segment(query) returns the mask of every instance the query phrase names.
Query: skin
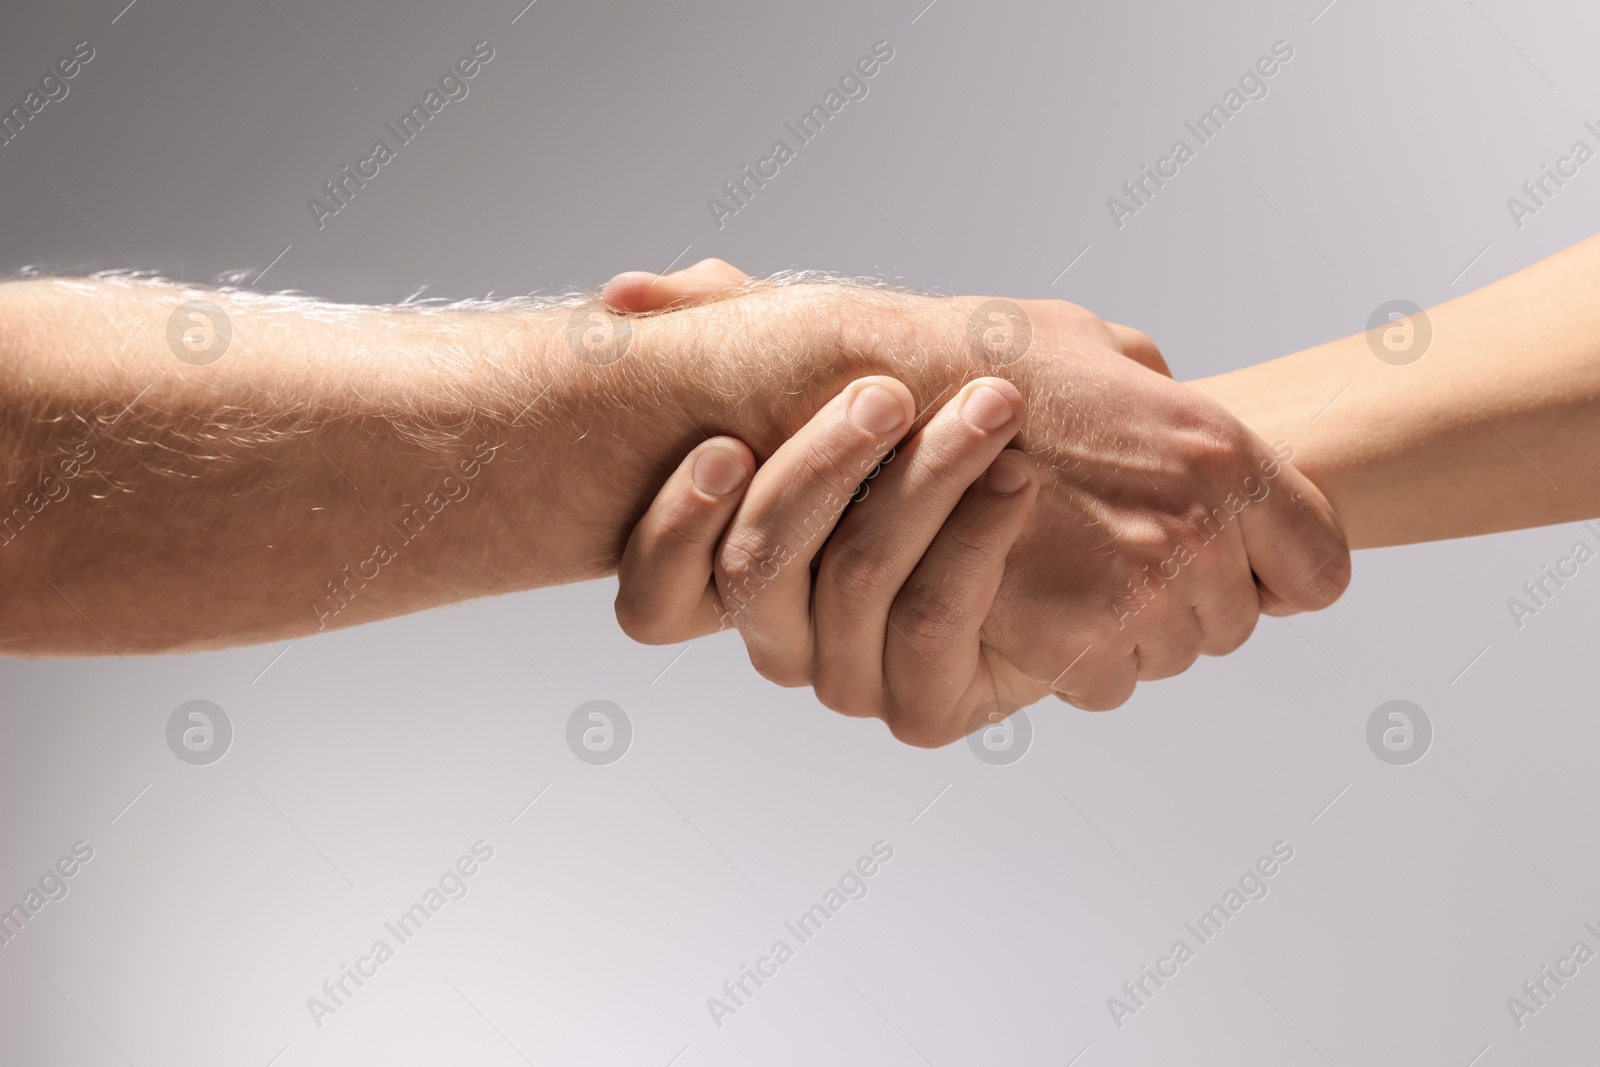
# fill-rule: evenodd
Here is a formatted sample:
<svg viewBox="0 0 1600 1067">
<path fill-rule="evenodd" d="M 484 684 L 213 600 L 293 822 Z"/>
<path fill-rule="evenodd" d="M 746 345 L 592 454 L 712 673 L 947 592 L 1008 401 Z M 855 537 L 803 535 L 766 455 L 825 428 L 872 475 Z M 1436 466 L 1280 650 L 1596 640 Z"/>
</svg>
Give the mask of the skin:
<svg viewBox="0 0 1600 1067">
<path fill-rule="evenodd" d="M 1260 365 L 1190 383 L 1223 404 L 1263 436 L 1293 442 L 1296 466 L 1311 476 L 1334 503 L 1354 547 L 1378 547 L 1484 534 L 1595 517 L 1600 507 L 1600 314 L 1600 237 L 1593 237 L 1488 286 L 1427 310 L 1433 341 L 1419 360 L 1398 367 L 1375 357 L 1366 334 L 1353 335 Z"/>
<path fill-rule="evenodd" d="M 1036 467 L 1024 454 L 1004 447 L 1017 431 L 1022 405 L 1014 387 L 1001 379 L 981 379 L 966 386 L 868 482 L 869 489 L 836 521 L 818 525 L 815 547 L 832 546 L 807 558 L 828 558 L 847 544 L 873 545 L 874 564 L 902 577 L 902 592 L 885 611 L 854 601 L 832 616 L 820 599 L 812 616 L 809 567 L 794 561 L 795 588 L 778 583 L 726 601 L 709 577 L 724 527 L 741 522 L 768 522 L 790 530 L 805 520 L 812 500 L 838 495 L 826 482 L 812 484 L 803 456 L 825 453 L 837 458 L 834 469 L 868 471 L 882 455 L 848 417 L 849 406 L 866 391 L 893 387 L 892 379 L 868 378 L 854 383 L 768 461 L 748 489 L 734 457 L 743 445 L 725 437 L 706 442 L 687 456 L 634 531 L 621 562 L 617 615 L 627 633 L 644 641 L 674 641 L 729 626 L 743 613 L 753 633 L 767 627 L 783 632 L 795 615 L 817 624 L 800 628 L 806 640 L 781 650 L 805 671 L 818 664 L 813 683 L 822 702 L 848 714 L 878 716 L 911 733 L 909 723 L 965 715 L 968 729 L 981 725 L 1010 666 L 979 637 L 1005 573 L 1006 559 L 1034 505 L 1039 483 Z M 961 625 L 945 630 L 945 616 L 929 616 L 928 596 L 961 611 Z"/>
<path fill-rule="evenodd" d="M 633 532 L 619 571 L 618 617 L 626 632 L 642 641 L 675 642 L 737 624 L 756 662 L 776 651 L 780 665 L 762 673 L 803 679 L 826 705 L 846 714 L 883 718 L 898 737 L 913 744 L 936 745 L 997 720 L 1052 690 L 1027 681 L 981 632 L 1005 573 L 1006 555 L 1033 505 L 1034 480 L 1022 455 L 1003 447 L 1014 439 L 1022 411 L 1021 395 L 1003 379 L 985 378 L 970 383 L 917 433 L 901 444 L 886 467 L 872 470 L 883 451 L 838 414 L 862 390 L 887 382 L 859 381 L 767 461 L 747 488 L 732 460 L 744 446 L 731 439 L 712 440 L 689 455 Z M 836 515 L 839 485 L 814 478 L 817 454 L 828 457 L 827 470 L 855 472 L 843 480 L 846 493 L 871 470 L 871 483 L 845 514 L 802 547 L 805 567 L 794 567 L 787 587 L 782 572 L 758 600 L 709 577 L 725 551 L 724 533 L 747 526 L 792 531 L 810 514 Z M 750 279 L 720 260 L 707 260 L 669 276 L 621 274 L 604 289 L 605 301 L 622 311 L 640 312 L 690 306 L 724 298 Z M 1236 605 L 1232 631 L 1214 624 L 1199 650 L 1221 654 L 1243 642 L 1256 621 L 1255 593 L 1246 577 L 1235 586 L 1249 601 Z M 1130 358 L 1165 375 L 1166 363 L 1145 335 L 1119 325 L 1116 340 Z M 863 567 L 898 591 L 876 604 L 851 572 Z M 1240 551 L 1236 553 L 1241 575 L 1250 574 Z"/>
<path fill-rule="evenodd" d="M 963 395 L 907 443 L 865 500 L 853 506 L 824 545 L 808 538 L 799 555 L 809 566 L 777 574 L 756 606 L 727 572 L 747 560 L 746 542 L 776 543 L 802 520 L 838 501 L 838 485 L 815 484 L 809 473 L 822 466 L 855 472 L 852 485 L 872 466 L 860 457 L 867 444 L 839 431 L 823 413 L 764 465 L 740 505 L 695 492 L 689 466 L 712 458 L 692 456 L 637 529 L 623 560 L 617 612 L 626 631 L 640 640 L 678 641 L 730 624 L 739 627 L 758 671 L 785 685 L 813 684 L 821 702 L 846 714 L 883 717 L 897 737 L 914 744 L 941 745 L 1054 690 L 1081 707 L 1111 708 L 1131 694 L 1134 679 L 1164 677 L 1185 670 L 1199 653 L 1223 654 L 1239 646 L 1254 628 L 1258 601 L 1280 612 L 1301 606 L 1254 587 L 1241 509 L 1213 512 L 1221 522 L 1180 531 L 1164 568 L 1111 606 L 1118 633 L 1084 627 L 1085 645 L 1053 678 L 1031 677 L 992 642 L 994 592 L 983 578 L 996 568 L 981 516 L 995 494 L 973 480 L 993 453 L 962 410 Z M 619 275 L 603 291 L 607 303 L 636 313 L 703 305 L 740 291 L 750 279 L 723 261 L 708 260 L 664 278 L 638 273 Z M 1126 360 L 1167 376 L 1167 366 L 1153 343 L 1139 331 L 1094 320 L 1105 338 Z M 1269 481 L 1290 470 L 1274 461 L 1244 475 L 1244 484 L 1262 492 L 1252 518 L 1268 511 Z M 1160 636 L 1126 652 L 1116 644 L 1131 620 L 1150 623 Z M 1296 506 L 1296 476 L 1289 473 L 1289 493 L 1271 507 Z M 1029 304 L 1037 317 L 1071 306 Z M 689 576 L 712 571 L 717 580 L 702 588 Z M 1257 537 L 1256 562 L 1277 547 Z M 711 454 L 727 454 L 738 442 L 715 442 Z M 1009 523 L 997 518 L 991 532 L 1005 535 Z M 1029 642 L 1012 642 L 1009 649 L 1028 655 Z M 1096 635 L 1105 647 L 1094 659 Z"/>
<path fill-rule="evenodd" d="M 945 402 L 982 377 L 1015 408 L 1014 458 L 1038 484 L 1017 492 L 1030 501 L 982 626 L 982 642 L 1004 657 L 986 686 L 890 724 L 912 742 L 935 745 L 962 735 L 975 712 L 967 697 L 1026 703 L 1053 685 L 1083 707 L 1115 706 L 1138 680 L 1182 670 L 1210 642 L 1220 649 L 1244 639 L 1263 595 L 1288 610 L 1324 606 L 1345 587 L 1349 559 L 1330 505 L 1297 471 L 1281 465 L 1271 495 L 1232 518 L 1173 579 L 1154 585 L 1148 576 L 1184 544 L 1202 545 L 1197 521 L 1275 454 L 1221 407 L 1124 354 L 1117 331 L 1082 309 L 1055 302 L 1017 302 L 1032 337 L 1021 357 L 996 363 L 984 342 L 999 329 L 993 317 L 971 326 L 983 298 L 935 298 L 832 284 L 764 286 L 707 304 L 634 320 L 625 355 L 601 359 L 619 321 L 589 307 L 569 335 L 569 309 L 340 307 L 258 294 L 202 292 L 128 279 L 28 280 L 0 285 L 0 484 L 33 515 L 14 518 L 0 553 L 0 649 L 26 655 L 168 652 L 293 637 L 467 598 L 601 576 L 616 568 L 630 532 L 683 455 L 713 435 L 748 444 L 739 461 L 792 463 L 823 496 L 796 526 L 739 521 L 720 544 L 717 578 L 750 634 L 804 630 L 811 578 L 803 560 L 836 542 L 817 575 L 831 618 L 851 618 L 860 599 L 888 604 L 916 542 L 882 563 L 856 518 L 832 530 L 864 469 L 834 468 L 830 451 L 788 441 L 854 381 L 879 376 L 875 417 L 851 420 L 849 403 L 829 412 L 855 457 L 871 458 L 920 433 Z M 168 320 L 191 299 L 212 299 L 232 322 L 232 346 L 222 360 L 195 367 L 169 348 Z M 986 590 L 982 574 L 959 587 L 922 582 L 907 627 L 928 648 L 950 639 L 954 600 Z M 67 498 L 35 512 L 25 501 L 55 464 L 86 440 L 93 450 Z M 810 666 L 783 638 L 752 649 L 760 671 L 786 684 L 805 683 Z M 739 505 L 776 522 L 792 516 L 785 494 L 748 492 Z M 938 458 L 888 477 L 938 480 Z M 394 557 L 373 564 L 377 542 Z"/>
<path fill-rule="evenodd" d="M 1600 463 L 1592 451 L 1600 423 L 1600 320 L 1590 297 L 1600 283 L 1600 239 L 1592 239 L 1517 274 L 1425 313 L 1427 324 L 1408 321 L 1387 338 L 1404 351 L 1384 350 L 1385 333 L 1359 334 L 1260 365 L 1190 384 L 1233 410 L 1264 439 L 1292 441 L 1295 461 L 1329 495 L 1357 548 L 1482 534 L 1584 518 L 1600 512 Z M 764 508 L 741 506 L 742 483 L 716 499 L 700 496 L 687 476 L 669 482 L 632 536 L 620 572 L 618 614 L 634 637 L 661 642 L 684 640 L 737 621 L 746 639 L 786 644 L 789 656 L 810 656 L 810 678 L 825 702 L 849 714 L 876 714 L 894 725 L 940 697 L 940 687 L 924 684 L 931 675 L 946 679 L 945 695 L 967 684 L 976 644 L 985 679 L 1003 673 L 996 649 L 982 642 L 982 621 L 992 602 L 985 585 L 965 580 L 989 564 L 984 536 L 1006 537 L 1011 517 L 988 501 L 983 481 L 970 472 L 990 457 L 992 441 L 952 432 L 949 418 L 924 428 L 921 436 L 941 435 L 937 463 L 955 488 L 970 486 L 955 505 L 951 493 L 868 494 L 845 518 L 902 579 L 888 606 L 855 603 L 852 618 L 826 599 L 820 575 L 808 620 L 750 620 L 728 612 L 716 581 L 718 541 L 744 523 L 783 523 Z M 673 275 L 620 274 L 604 290 L 608 303 L 633 313 L 721 300 L 748 283 L 747 275 L 711 259 Z M 931 584 L 949 589 L 946 643 L 918 645 L 889 620 Z M 849 451 L 820 416 L 792 441 L 844 459 Z M 1163 372 L 1166 365 L 1144 335 L 1118 326 L 1126 353 Z M 748 486 L 751 497 L 794 478 L 776 456 Z M 647 614 L 659 624 L 642 633 L 631 627 L 623 605 L 637 618 Z M 909 649 L 926 656 L 922 671 L 904 670 Z M 969 730 L 1007 710 L 981 707 Z M 665 548 L 660 519 L 671 515 L 673 545 Z M 724 439 L 710 449 L 713 456 L 743 447 Z M 1405 349 L 1429 330 L 1431 344 Z"/>
</svg>

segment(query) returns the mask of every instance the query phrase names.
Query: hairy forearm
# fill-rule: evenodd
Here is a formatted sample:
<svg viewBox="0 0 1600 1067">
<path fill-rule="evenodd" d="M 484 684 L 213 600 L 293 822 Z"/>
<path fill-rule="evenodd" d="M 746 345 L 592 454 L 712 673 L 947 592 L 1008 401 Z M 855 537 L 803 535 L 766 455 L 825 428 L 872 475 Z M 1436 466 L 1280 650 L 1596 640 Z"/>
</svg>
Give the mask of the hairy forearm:
<svg viewBox="0 0 1600 1067">
<path fill-rule="evenodd" d="M 1475 535 L 1600 515 L 1600 241 L 1593 238 L 1491 285 L 1427 311 L 1432 341 L 1422 358 L 1399 366 L 1376 357 L 1365 333 L 1354 335 L 1263 364 L 1192 383 L 1227 407 L 1267 440 L 1285 440 L 1294 448 L 1294 462 L 1323 489 L 1339 513 L 1353 547 L 1373 547 Z"/>
<path fill-rule="evenodd" d="M 922 344 L 889 305 L 900 295 L 825 284 L 769 287 L 707 307 L 631 321 L 632 334 L 595 354 L 573 344 L 568 306 L 354 307 L 280 296 L 202 291 L 128 279 L 30 280 L 0 286 L 0 601 L 0 651 L 25 655 L 138 653 L 202 648 L 298 636 L 478 596 L 600 576 L 613 570 L 632 525 L 678 459 L 707 435 L 732 432 L 765 457 L 854 376 L 885 371 L 908 380 L 924 405 L 952 391 L 973 369 Z M 233 335 L 220 359 L 202 365 L 168 334 L 175 310 L 196 299 L 219 307 Z"/>
<path fill-rule="evenodd" d="M 202 292 L 124 279 L 19 282 L 0 287 L 0 456 L 0 601 L 6 605 L 0 636 L 7 652 L 41 654 L 161 651 L 294 636 L 472 596 L 583 577 L 606 552 L 594 486 L 614 483 L 621 428 L 648 438 L 651 427 L 600 402 L 621 391 L 622 369 L 580 363 L 565 346 L 565 309 L 361 308 L 250 294 Z M 199 298 L 220 306 L 233 336 L 220 360 L 195 366 L 169 344 L 168 321 L 179 306 Z M 68 454 L 80 458 L 75 470 L 59 465 Z"/>
</svg>

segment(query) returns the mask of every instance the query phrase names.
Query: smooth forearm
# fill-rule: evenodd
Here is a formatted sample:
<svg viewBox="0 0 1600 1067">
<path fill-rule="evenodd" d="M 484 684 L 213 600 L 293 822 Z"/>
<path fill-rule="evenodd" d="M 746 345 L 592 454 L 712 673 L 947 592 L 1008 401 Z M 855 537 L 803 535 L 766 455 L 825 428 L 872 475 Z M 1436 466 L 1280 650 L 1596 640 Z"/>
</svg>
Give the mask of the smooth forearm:
<svg viewBox="0 0 1600 1067">
<path fill-rule="evenodd" d="M 1600 239 L 1592 239 L 1489 286 L 1427 311 L 1432 341 L 1422 358 L 1401 366 L 1377 358 L 1365 334 L 1354 335 L 1263 364 L 1192 383 L 1231 410 L 1267 440 L 1284 440 L 1294 448 L 1294 462 L 1324 490 L 1340 514 L 1353 547 L 1372 547 L 1475 535 L 1590 517 L 1600 512 L 1600 302 Z"/>
</svg>

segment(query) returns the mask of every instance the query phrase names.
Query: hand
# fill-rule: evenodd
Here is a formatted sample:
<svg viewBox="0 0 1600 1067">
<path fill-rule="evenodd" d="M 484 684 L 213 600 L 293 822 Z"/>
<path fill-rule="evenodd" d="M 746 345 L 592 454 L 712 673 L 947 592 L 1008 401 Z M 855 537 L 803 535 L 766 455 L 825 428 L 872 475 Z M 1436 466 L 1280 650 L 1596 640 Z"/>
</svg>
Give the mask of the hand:
<svg viewBox="0 0 1600 1067">
<path fill-rule="evenodd" d="M 707 257 L 689 267 L 664 275 L 636 271 L 619 273 L 602 288 L 601 300 L 616 311 L 634 314 L 649 313 L 705 304 L 732 297 L 754 281 L 750 275 L 720 259 Z M 1122 354 L 1146 367 L 1170 378 L 1171 371 L 1155 343 L 1142 331 L 1106 320 L 1103 324 L 1109 332 L 1113 344 Z"/>
<path fill-rule="evenodd" d="M 1006 557 L 1032 508 L 1039 484 L 1032 459 L 1005 446 L 1020 426 L 1021 398 L 1012 384 L 996 377 L 971 382 L 907 442 L 898 433 L 911 426 L 909 390 L 892 378 L 867 377 L 848 386 L 753 474 L 754 458 L 743 443 L 728 437 L 711 438 L 688 455 L 634 529 L 620 564 L 617 615 L 626 633 L 648 643 L 678 642 L 718 630 L 744 612 L 760 612 L 745 639 L 761 641 L 768 653 L 804 663 L 821 701 L 848 714 L 884 718 L 898 737 L 915 743 L 942 744 L 949 720 L 965 716 L 964 734 L 1048 693 L 979 639 L 1003 575 Z M 795 557 L 780 562 L 802 581 L 722 590 L 712 578 L 724 532 L 741 524 L 807 531 Z M 826 566 L 854 543 L 872 544 L 877 567 L 898 590 L 884 610 L 860 601 L 810 601 L 810 563 Z"/>
<path fill-rule="evenodd" d="M 981 631 L 988 642 L 1005 650 L 1035 684 L 1049 686 L 1080 707 L 1101 708 L 1120 705 L 1140 678 L 1162 678 L 1187 668 L 1199 653 L 1221 654 L 1239 646 L 1253 629 L 1259 605 L 1277 613 L 1326 606 L 1348 581 L 1348 553 L 1332 510 L 1313 486 L 1217 406 L 1149 372 L 1160 358 L 1143 334 L 1103 323 L 1078 307 L 1054 302 L 1011 303 L 1032 329 L 1038 356 L 1006 370 L 1072 411 L 1046 412 L 1043 429 L 1030 429 L 1055 491 L 1042 503 L 1013 555 L 995 609 Z M 758 608 L 733 612 L 759 671 L 784 684 L 806 684 L 818 669 L 815 642 L 801 641 L 792 608 L 807 604 L 810 572 L 794 565 L 775 509 L 740 512 L 719 559 L 724 591 L 734 595 L 752 584 L 782 590 Z M 817 571 L 816 616 L 843 618 L 851 606 L 879 612 L 896 597 L 903 571 L 861 532 L 875 525 L 864 520 L 835 534 L 844 550 L 825 552 Z M 647 275 L 618 276 L 606 289 L 607 302 L 630 311 L 722 299 L 730 286 L 749 287 L 741 273 L 712 261 L 661 280 Z M 912 314 L 844 322 L 846 351 L 886 346 L 927 350 L 926 331 L 952 304 L 891 295 L 884 303 L 909 303 Z M 933 641 L 961 628 L 966 608 L 928 589 L 918 637 Z M 952 739 L 972 725 L 971 706 L 938 710 L 938 721 L 903 725 L 896 734 L 931 743 Z M 824 685 L 818 697 L 844 711 L 864 707 L 871 694 Z M 1111 360 L 1126 351 L 1145 360 Z"/>
</svg>

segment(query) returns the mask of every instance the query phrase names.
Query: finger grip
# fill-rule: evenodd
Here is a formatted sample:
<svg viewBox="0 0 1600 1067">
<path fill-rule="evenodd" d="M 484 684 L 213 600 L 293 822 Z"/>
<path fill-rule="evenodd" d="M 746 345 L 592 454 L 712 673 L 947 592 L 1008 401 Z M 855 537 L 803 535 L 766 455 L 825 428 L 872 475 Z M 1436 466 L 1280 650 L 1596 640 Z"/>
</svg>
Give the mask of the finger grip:
<svg viewBox="0 0 1600 1067">
<path fill-rule="evenodd" d="M 677 643 L 721 628 L 719 602 L 711 582 L 715 555 L 719 541 L 738 508 L 756 466 L 750 449 L 734 438 L 716 436 L 693 450 L 668 480 L 630 536 L 618 569 L 619 585 L 615 608 L 619 623 L 629 636 L 647 645 Z"/>
</svg>

